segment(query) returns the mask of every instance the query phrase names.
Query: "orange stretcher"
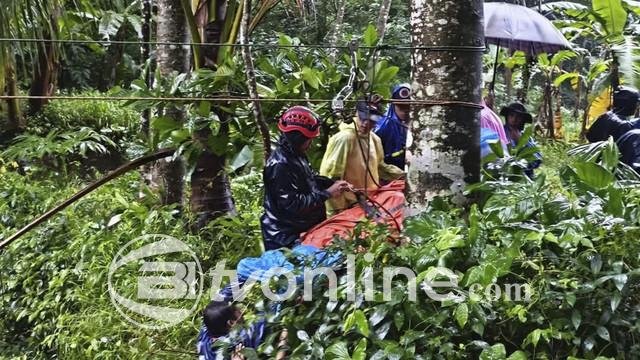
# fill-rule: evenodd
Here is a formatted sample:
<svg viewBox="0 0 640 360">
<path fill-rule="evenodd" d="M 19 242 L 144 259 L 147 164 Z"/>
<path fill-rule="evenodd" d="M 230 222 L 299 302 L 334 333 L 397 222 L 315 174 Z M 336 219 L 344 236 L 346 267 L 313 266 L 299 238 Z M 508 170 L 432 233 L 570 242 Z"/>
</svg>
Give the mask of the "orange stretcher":
<svg viewBox="0 0 640 360">
<path fill-rule="evenodd" d="M 367 192 L 366 204 L 357 204 L 353 207 L 345 210 L 317 225 L 302 235 L 302 244 L 314 246 L 318 248 L 324 248 L 331 244 L 335 236 L 342 237 L 347 237 L 359 222 L 368 218 L 372 221 L 379 223 L 386 223 L 391 227 L 400 231 L 404 218 L 404 209 L 405 199 L 403 191 L 405 186 L 404 180 L 396 180 L 376 190 L 371 190 Z"/>
</svg>

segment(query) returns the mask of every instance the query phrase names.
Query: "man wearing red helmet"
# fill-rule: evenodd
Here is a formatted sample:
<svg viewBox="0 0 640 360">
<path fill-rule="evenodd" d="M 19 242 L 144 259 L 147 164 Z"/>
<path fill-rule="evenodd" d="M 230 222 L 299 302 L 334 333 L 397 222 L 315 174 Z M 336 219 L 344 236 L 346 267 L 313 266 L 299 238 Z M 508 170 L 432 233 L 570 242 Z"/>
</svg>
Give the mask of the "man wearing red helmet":
<svg viewBox="0 0 640 360">
<path fill-rule="evenodd" d="M 305 154 L 314 138 L 318 136 L 320 124 L 317 116 L 308 108 L 301 106 L 294 106 L 286 111 L 279 120 L 278 127 L 283 133 L 279 140 L 278 145 L 266 162 L 263 177 L 265 191 L 264 198 L 265 213 L 261 216 L 261 226 L 266 251 L 285 247 L 292 247 L 299 240 L 300 234 L 326 219 L 325 201 L 333 197 L 337 197 L 350 188 L 350 184 L 345 181 L 334 181 L 328 178 L 317 175 L 311 168 Z"/>
</svg>

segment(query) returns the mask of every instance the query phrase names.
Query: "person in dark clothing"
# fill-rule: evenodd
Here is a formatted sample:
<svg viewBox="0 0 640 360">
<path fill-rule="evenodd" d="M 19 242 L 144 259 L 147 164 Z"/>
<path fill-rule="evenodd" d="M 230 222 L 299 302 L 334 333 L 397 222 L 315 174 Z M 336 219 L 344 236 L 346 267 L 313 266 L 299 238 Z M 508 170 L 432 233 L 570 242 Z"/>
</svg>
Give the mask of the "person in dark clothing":
<svg viewBox="0 0 640 360">
<path fill-rule="evenodd" d="M 301 234 L 326 219 L 325 201 L 332 197 L 337 197 L 350 188 L 350 184 L 345 181 L 334 181 L 328 178 L 317 175 L 311 168 L 305 154 L 314 138 L 318 136 L 320 123 L 316 115 L 306 107 L 300 106 L 294 106 L 285 112 L 279 121 L 278 126 L 283 133 L 278 142 L 278 146 L 272 153 L 266 163 L 263 175 L 264 187 L 264 204 L 265 212 L 261 218 L 262 233 L 266 250 L 272 250 L 284 247 L 292 247 L 298 242 Z"/>
<path fill-rule="evenodd" d="M 613 96 L 613 109 L 599 117 L 588 130 L 586 134 L 587 139 L 591 142 L 605 141 L 611 136 L 616 143 L 621 154 L 621 161 L 640 173 L 640 120 L 634 120 L 630 121 L 626 119 L 635 114 L 640 98 L 640 94 L 633 88 L 620 86 Z"/>
<path fill-rule="evenodd" d="M 640 100 L 640 93 L 634 88 L 624 86 L 620 86 L 613 94 L 613 109 L 598 117 L 589 129 L 586 134 L 587 139 L 591 142 L 604 141 L 611 135 L 617 141 L 623 134 L 632 129 L 640 128 L 640 120 L 627 121 L 629 117 L 634 116 Z"/>
<path fill-rule="evenodd" d="M 401 102 L 410 100 L 411 94 L 411 89 L 409 84 L 399 84 L 392 89 L 391 103 L 387 111 L 382 120 L 378 122 L 374 131 L 381 139 L 384 152 L 384 163 L 393 165 L 401 169 L 405 169 L 405 154 L 409 122 L 410 108 L 409 104 Z"/>
</svg>

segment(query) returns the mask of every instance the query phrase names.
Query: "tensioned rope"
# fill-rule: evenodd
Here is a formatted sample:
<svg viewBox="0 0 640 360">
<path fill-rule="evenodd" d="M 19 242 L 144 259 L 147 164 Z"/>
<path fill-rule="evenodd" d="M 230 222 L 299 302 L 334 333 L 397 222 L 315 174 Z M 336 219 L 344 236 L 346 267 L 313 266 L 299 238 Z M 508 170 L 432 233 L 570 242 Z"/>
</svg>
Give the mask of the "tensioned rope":
<svg viewBox="0 0 640 360">
<path fill-rule="evenodd" d="M 180 46 L 185 45 L 192 46 L 215 47 L 242 47 L 265 48 L 302 48 L 325 49 L 349 49 L 349 45 L 301 44 L 261 44 L 249 43 L 245 44 L 235 43 L 208 43 L 186 42 L 168 42 L 128 41 L 104 40 L 57 39 L 12 38 L 0 38 L 0 42 L 19 42 L 75 44 L 122 45 L 145 45 L 168 46 Z M 485 52 L 486 46 L 449 45 L 438 45 L 416 46 L 400 44 L 382 44 L 373 46 L 359 46 L 360 49 L 393 50 L 415 50 L 440 51 Z"/>
<path fill-rule="evenodd" d="M 61 95 L 43 96 L 19 95 L 0 95 L 0 100 L 16 99 L 20 100 L 31 99 L 51 99 L 75 101 L 90 100 L 136 101 L 158 101 L 189 102 L 201 101 L 224 102 L 248 102 L 252 101 L 267 102 L 284 102 L 286 103 L 303 101 L 313 103 L 331 103 L 333 99 L 306 99 L 284 98 L 261 98 L 239 97 L 152 97 L 120 96 L 65 96 Z M 399 103 L 414 105 L 435 106 L 458 106 L 482 109 L 483 107 L 475 103 L 462 101 L 448 100 L 444 101 L 434 100 L 394 100 Z M 343 100 L 346 102 L 354 103 L 358 100 Z"/>
</svg>

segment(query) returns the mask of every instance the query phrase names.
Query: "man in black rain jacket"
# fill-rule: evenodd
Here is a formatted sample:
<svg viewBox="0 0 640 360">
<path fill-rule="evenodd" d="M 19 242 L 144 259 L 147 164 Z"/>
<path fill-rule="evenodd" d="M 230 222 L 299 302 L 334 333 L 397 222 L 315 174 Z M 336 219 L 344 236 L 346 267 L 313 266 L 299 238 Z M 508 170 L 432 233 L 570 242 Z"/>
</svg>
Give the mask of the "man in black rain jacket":
<svg viewBox="0 0 640 360">
<path fill-rule="evenodd" d="M 266 163 L 263 175 L 264 187 L 264 206 L 265 212 L 261 218 L 262 233 L 266 250 L 271 250 L 283 247 L 291 247 L 299 242 L 300 235 L 326 219 L 325 201 L 331 197 L 338 196 L 349 189 L 349 183 L 345 181 L 334 181 L 328 178 L 317 175 L 311 168 L 305 154 L 314 138 L 319 135 L 319 121 L 316 115 L 306 107 L 294 106 L 285 112 L 279 121 L 278 126 L 283 133 L 278 142 L 278 146 L 272 153 Z"/>
</svg>

